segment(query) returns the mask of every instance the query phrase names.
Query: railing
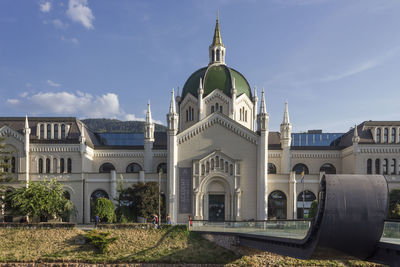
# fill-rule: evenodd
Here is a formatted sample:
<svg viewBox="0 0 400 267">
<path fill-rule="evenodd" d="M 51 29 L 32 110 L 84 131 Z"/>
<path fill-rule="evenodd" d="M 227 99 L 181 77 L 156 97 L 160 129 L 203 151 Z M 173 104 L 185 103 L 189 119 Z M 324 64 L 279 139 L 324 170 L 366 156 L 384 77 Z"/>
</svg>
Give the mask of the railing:
<svg viewBox="0 0 400 267">
<path fill-rule="evenodd" d="M 384 229 L 381 240 L 382 242 L 386 242 L 400 244 L 400 220 L 386 220 L 385 222 Z"/>
<path fill-rule="evenodd" d="M 301 239 L 305 238 L 312 224 L 312 220 L 280 220 L 258 221 L 227 221 L 219 222 L 205 221 L 201 221 L 195 220 L 192 224 L 191 230 L 194 231 L 215 232 L 232 233 L 236 233 L 252 235 L 264 236 L 283 237 L 295 239 Z"/>
</svg>

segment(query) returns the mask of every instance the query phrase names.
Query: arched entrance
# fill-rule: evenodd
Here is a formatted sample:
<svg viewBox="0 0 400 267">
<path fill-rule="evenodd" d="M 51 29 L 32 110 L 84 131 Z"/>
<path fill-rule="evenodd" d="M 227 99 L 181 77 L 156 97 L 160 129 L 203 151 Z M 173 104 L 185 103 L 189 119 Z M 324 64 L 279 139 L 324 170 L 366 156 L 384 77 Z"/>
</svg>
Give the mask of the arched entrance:
<svg viewBox="0 0 400 267">
<path fill-rule="evenodd" d="M 200 186 L 200 190 L 196 195 L 196 202 L 195 206 L 197 218 L 206 220 L 215 221 L 221 221 L 232 220 L 234 212 L 233 205 L 233 187 L 225 177 L 208 177 L 203 180 Z"/>
<path fill-rule="evenodd" d="M 268 198 L 268 219 L 286 219 L 287 200 L 286 195 L 282 192 L 278 190 L 276 190 L 271 193 L 270 194 Z"/>
<path fill-rule="evenodd" d="M 309 210 L 311 206 L 311 204 L 316 198 L 315 194 L 312 192 L 308 190 L 305 190 L 298 195 L 297 200 L 297 213 L 298 219 L 307 218 L 308 218 Z"/>
<path fill-rule="evenodd" d="M 94 218 L 95 214 L 93 214 L 95 205 L 98 198 L 106 198 L 108 199 L 109 197 L 106 191 L 100 189 L 95 191 L 91 194 L 90 201 L 90 220 L 93 221 L 94 221 Z"/>
</svg>

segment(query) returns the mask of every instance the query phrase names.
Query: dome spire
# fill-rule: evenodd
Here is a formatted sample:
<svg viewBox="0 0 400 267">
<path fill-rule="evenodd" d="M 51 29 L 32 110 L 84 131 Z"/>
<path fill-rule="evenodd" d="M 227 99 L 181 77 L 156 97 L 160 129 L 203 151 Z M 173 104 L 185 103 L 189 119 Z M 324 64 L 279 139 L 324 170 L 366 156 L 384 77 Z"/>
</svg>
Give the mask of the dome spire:
<svg viewBox="0 0 400 267">
<path fill-rule="evenodd" d="M 219 23 L 219 14 L 217 9 L 217 16 L 215 28 L 212 43 L 209 48 L 210 65 L 211 64 L 217 63 L 224 64 L 225 64 L 225 47 L 222 42 L 221 33 Z"/>
<path fill-rule="evenodd" d="M 216 24 L 214 32 L 213 42 L 212 42 L 211 46 L 224 46 L 222 42 L 221 34 L 219 24 L 219 14 L 217 9 L 217 15 Z"/>
</svg>

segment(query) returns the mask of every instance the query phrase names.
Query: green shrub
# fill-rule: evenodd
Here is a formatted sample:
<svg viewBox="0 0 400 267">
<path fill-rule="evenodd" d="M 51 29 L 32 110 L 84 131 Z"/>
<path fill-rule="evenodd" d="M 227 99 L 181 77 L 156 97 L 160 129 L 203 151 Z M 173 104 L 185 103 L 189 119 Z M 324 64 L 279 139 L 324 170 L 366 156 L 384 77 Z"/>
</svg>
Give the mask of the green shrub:
<svg viewBox="0 0 400 267">
<path fill-rule="evenodd" d="M 89 243 L 90 243 L 98 249 L 100 253 L 104 254 L 105 253 L 106 253 L 108 248 L 111 243 L 115 242 L 118 238 L 117 237 L 113 237 L 107 238 L 111 234 L 108 232 L 99 232 L 96 230 L 92 230 L 85 234 L 85 237 Z"/>
<path fill-rule="evenodd" d="M 318 212 L 318 202 L 319 201 L 315 200 L 311 203 L 311 206 L 309 210 L 309 218 L 315 218 Z"/>
<path fill-rule="evenodd" d="M 114 203 L 110 200 L 106 198 L 98 198 L 95 205 L 94 210 L 94 214 L 99 216 L 100 221 L 105 222 L 109 222 L 111 223 L 115 221 Z"/>
<path fill-rule="evenodd" d="M 389 211 L 388 218 L 391 219 L 400 219 L 400 189 L 394 189 L 390 191 L 389 200 Z"/>
</svg>

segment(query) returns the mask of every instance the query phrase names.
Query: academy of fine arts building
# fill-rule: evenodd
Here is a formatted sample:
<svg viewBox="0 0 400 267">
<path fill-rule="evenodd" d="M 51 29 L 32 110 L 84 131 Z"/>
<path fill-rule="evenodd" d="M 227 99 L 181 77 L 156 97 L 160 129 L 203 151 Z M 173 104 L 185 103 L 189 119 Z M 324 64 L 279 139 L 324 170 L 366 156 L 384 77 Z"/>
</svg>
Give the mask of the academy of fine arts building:
<svg viewBox="0 0 400 267">
<path fill-rule="evenodd" d="M 355 127 L 334 133 L 311 129 L 307 132 L 292 133 L 292 126 L 297 122 L 290 119 L 290 103 L 282 103 L 280 131 L 273 131 L 269 129 L 268 94 L 258 89 L 240 73 L 240 66 L 234 69 L 225 64 L 227 58 L 234 57 L 224 45 L 218 19 L 217 19 L 214 32 L 210 34 L 209 58 L 204 58 L 204 67 L 194 71 L 185 81 L 178 81 L 183 89 L 172 91 L 166 87 L 164 95 L 149 95 L 148 98 L 161 98 L 170 105 L 166 113 L 166 131 L 157 132 L 152 117 L 150 101 L 147 105 L 144 133 L 103 133 L 94 131 L 76 117 L 0 117 L 0 135 L 4 137 L 5 149 L 13 153 L 9 160 L 11 174 L 16 180 L 7 184 L 15 188 L 24 186 L 30 181 L 50 180 L 56 178 L 63 186 L 76 209 L 76 214 L 69 219 L 78 223 L 90 223 L 93 219 L 91 205 L 99 196 L 115 200 L 118 193 L 118 185 L 122 180 L 127 187 L 140 182 L 157 182 L 161 174 L 161 188 L 165 195 L 167 211 L 173 224 L 185 223 L 191 215 L 195 220 L 232 221 L 307 218 L 312 201 L 318 198 L 320 180 L 323 174 L 383 174 L 388 181 L 389 189 L 400 188 L 400 121 L 372 121 L 368 118 L 354 122 Z M 3 206 L 1 217 L 7 216 L 7 211 Z M 146 108 L 146 103 L 133 103 Z"/>
</svg>

